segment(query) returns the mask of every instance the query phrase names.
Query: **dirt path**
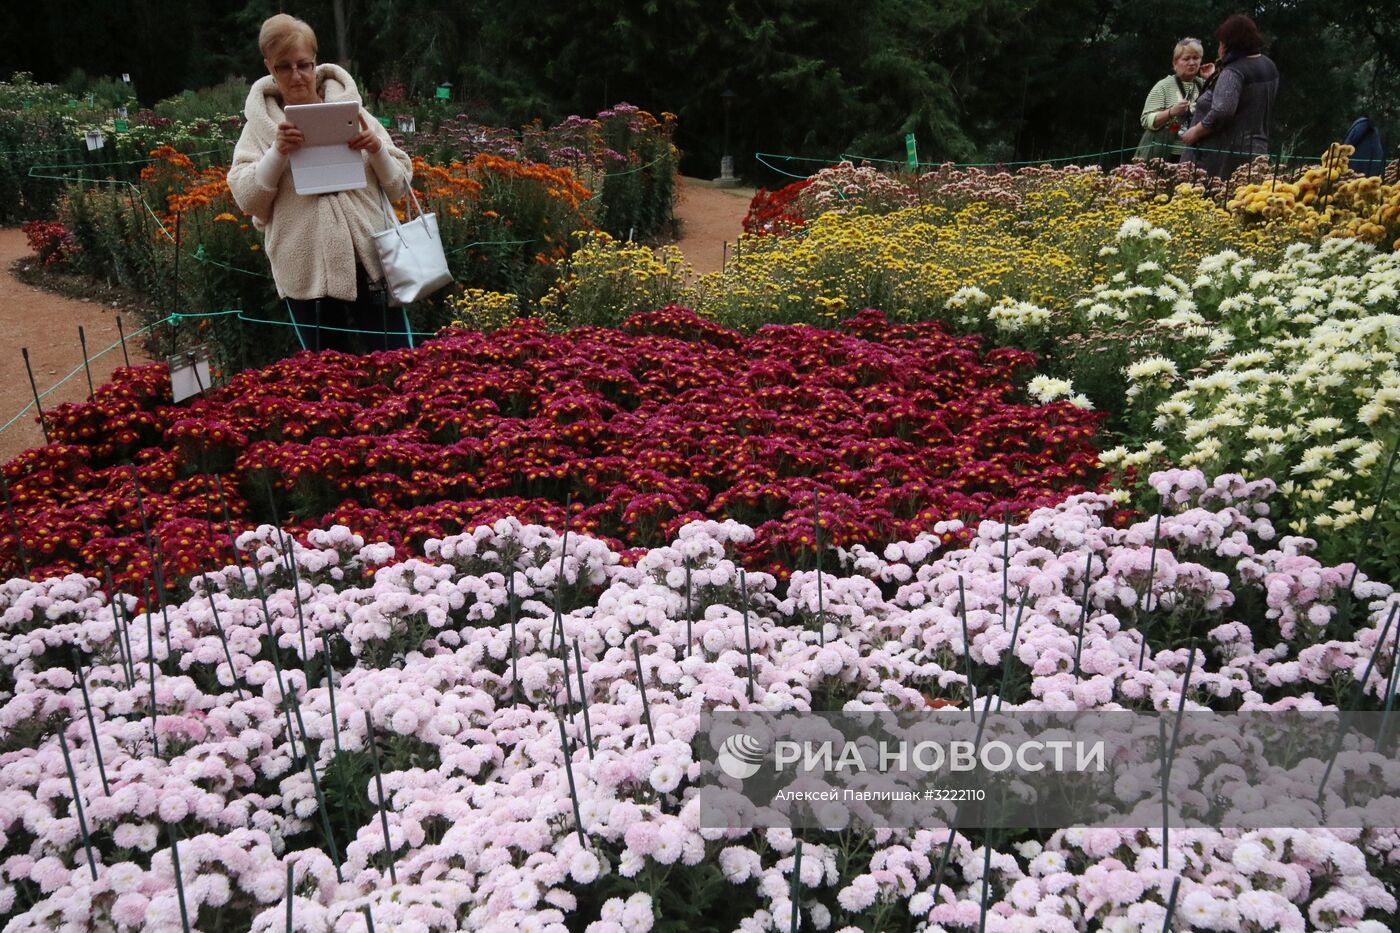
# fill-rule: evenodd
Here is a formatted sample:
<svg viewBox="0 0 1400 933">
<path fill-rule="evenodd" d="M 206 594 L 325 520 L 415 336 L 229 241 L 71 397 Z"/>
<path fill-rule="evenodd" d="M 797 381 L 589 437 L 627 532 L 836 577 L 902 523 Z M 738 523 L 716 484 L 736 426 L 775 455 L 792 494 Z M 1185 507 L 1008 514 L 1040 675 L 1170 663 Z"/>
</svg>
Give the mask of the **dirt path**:
<svg viewBox="0 0 1400 933">
<path fill-rule="evenodd" d="M 697 273 L 717 271 L 722 269 L 726 240 L 731 247 L 742 231 L 742 222 L 755 191 L 751 188 L 716 188 L 708 181 L 682 176 L 675 214 L 681 223 L 678 246 Z"/>
<path fill-rule="evenodd" d="M 77 368 L 77 375 L 41 401 L 46 412 L 64 402 L 85 401 L 88 389 L 77 328 L 84 327 L 89 353 L 95 355 L 119 341 L 115 310 L 100 303 L 68 299 L 24 284 L 12 276 L 11 265 L 31 254 L 25 236 L 19 229 L 0 229 L 0 333 L 4 338 L 0 351 L 0 425 L 6 424 L 34 400 L 20 349 L 27 347 L 39 392 L 43 393 Z M 32 407 L 0 433 L 0 462 L 6 462 L 27 448 L 43 445 L 44 439 Z M 91 362 L 93 382 L 98 386 L 109 380 L 113 369 L 124 364 L 120 347 Z M 132 340 L 127 345 L 133 363 L 149 361 Z M 141 325 L 130 314 L 122 319 L 128 335 L 134 333 Z"/>
</svg>

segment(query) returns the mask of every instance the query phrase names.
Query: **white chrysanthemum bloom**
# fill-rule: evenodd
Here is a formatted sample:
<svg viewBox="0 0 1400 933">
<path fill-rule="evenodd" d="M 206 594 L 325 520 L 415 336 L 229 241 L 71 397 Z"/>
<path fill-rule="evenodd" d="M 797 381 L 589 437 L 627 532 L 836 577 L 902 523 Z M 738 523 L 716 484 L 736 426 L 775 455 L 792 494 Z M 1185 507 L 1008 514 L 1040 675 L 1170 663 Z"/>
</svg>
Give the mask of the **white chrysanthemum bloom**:
<svg viewBox="0 0 1400 933">
<path fill-rule="evenodd" d="M 1073 394 L 1073 386 L 1068 380 L 1056 379 L 1042 374 L 1033 378 L 1028 385 L 1027 389 L 1031 396 L 1043 403 L 1047 403 L 1068 397 Z"/>
<path fill-rule="evenodd" d="M 1028 866 L 1031 875 L 1047 876 L 1064 871 L 1067 865 L 1066 859 L 1061 853 L 1054 851 L 1044 851 L 1035 857 Z"/>
<path fill-rule="evenodd" d="M 652 769 L 649 780 L 652 787 L 659 793 L 671 793 L 679 786 L 681 775 L 680 769 L 670 762 L 662 762 Z"/>
<path fill-rule="evenodd" d="M 1044 324 L 1049 321 L 1052 313 L 1048 310 L 1027 302 L 1015 301 L 1004 299 L 990 309 L 986 314 L 999 331 L 1013 332 Z"/>
<path fill-rule="evenodd" d="M 1343 423 L 1339 418 L 1330 417 L 1322 417 L 1313 419 L 1307 422 L 1306 427 L 1307 431 L 1315 435 L 1326 434 L 1335 432 L 1341 428 Z"/>
<path fill-rule="evenodd" d="M 1272 860 L 1267 849 L 1259 842 L 1251 840 L 1246 840 L 1237 845 L 1231 857 L 1231 861 L 1235 867 L 1248 877 L 1263 870 Z"/>
<path fill-rule="evenodd" d="M 1125 313 L 1111 305 L 1101 301 L 1090 304 L 1087 311 L 1087 316 L 1092 320 L 1103 318 L 1122 318 L 1126 316 Z"/>
<path fill-rule="evenodd" d="M 1379 441 L 1372 440 L 1364 443 L 1358 448 L 1357 453 L 1352 462 L 1352 470 L 1358 474 L 1367 474 L 1379 461 L 1384 451 L 1383 447 Z"/>
<path fill-rule="evenodd" d="M 1400 301 L 1400 289 L 1394 281 L 1386 281 L 1371 286 L 1367 292 L 1363 301 L 1368 306 L 1380 305 L 1385 306 L 1393 306 Z"/>
<path fill-rule="evenodd" d="M 1358 414 L 1359 420 L 1368 427 L 1373 427 L 1381 420 L 1391 418 L 1394 414 L 1396 406 L 1400 403 L 1400 390 L 1386 388 L 1377 391 L 1373 398 L 1359 409 Z"/>
<path fill-rule="evenodd" d="M 601 864 L 598 858 L 594 853 L 587 851 L 581 851 L 574 854 L 569 861 L 569 874 L 577 882 L 581 884 L 589 884 L 598 878 L 601 873 Z"/>
<path fill-rule="evenodd" d="M 514 886 L 511 890 L 511 902 L 517 909 L 525 910 L 534 906 L 539 901 L 539 889 L 533 881 L 523 881 Z"/>
<path fill-rule="evenodd" d="M 1277 435 L 1277 429 L 1267 424 L 1255 424 L 1248 428 L 1245 433 L 1245 438 L 1250 441 L 1257 444 L 1264 444 L 1268 442 Z"/>
<path fill-rule="evenodd" d="M 1161 377 L 1173 378 L 1177 376 L 1178 371 L 1175 363 L 1161 356 L 1151 356 L 1129 366 L 1126 371 L 1127 378 L 1132 382 L 1139 382 L 1149 379 Z"/>
<path fill-rule="evenodd" d="M 1248 371 L 1263 372 L 1260 368 L 1271 365 L 1274 360 L 1274 354 L 1263 347 L 1251 350 L 1235 354 L 1226 361 L 1225 367 L 1237 371 Z"/>
<path fill-rule="evenodd" d="M 1182 903 L 1181 910 L 1182 914 L 1189 919 L 1193 926 L 1216 930 L 1223 915 L 1222 904 L 1207 891 L 1198 889 L 1186 896 Z"/>
<path fill-rule="evenodd" d="M 1139 217 L 1130 217 L 1123 221 L 1118 230 L 1116 235 L 1119 240 L 1144 237 L 1150 233 L 1152 226 L 1147 220 Z"/>
<path fill-rule="evenodd" d="M 1179 393 L 1171 398 L 1159 404 L 1157 410 L 1161 415 L 1171 418 L 1185 419 L 1190 417 L 1194 410 L 1194 403 L 1189 400 L 1189 396 Z"/>
<path fill-rule="evenodd" d="M 1318 445 L 1305 450 L 1300 460 L 1291 471 L 1295 475 L 1322 472 L 1327 461 L 1333 460 L 1336 452 L 1332 445 Z"/>
<path fill-rule="evenodd" d="M 1338 354 L 1330 360 L 1330 365 L 1334 370 L 1345 373 L 1366 371 L 1371 368 L 1372 362 L 1368 356 L 1359 352 L 1349 350 Z M 1346 335 L 1338 333 L 1334 339 L 1343 340 L 1349 339 Z"/>
<path fill-rule="evenodd" d="M 991 303 L 991 297 L 981 289 L 975 286 L 962 286 L 948 299 L 947 306 L 959 310 L 971 307 L 985 307 Z"/>
<path fill-rule="evenodd" d="M 1218 306 L 1218 310 L 1221 315 L 1227 315 L 1251 311 L 1255 303 L 1255 297 L 1247 291 L 1238 294 L 1229 296 L 1223 299 Z"/>
<path fill-rule="evenodd" d="M 1043 845 L 1039 842 L 1035 840 L 1030 840 L 1013 844 L 1013 847 L 1021 857 L 1028 860 L 1033 859 L 1040 854 L 1043 849 Z"/>
</svg>

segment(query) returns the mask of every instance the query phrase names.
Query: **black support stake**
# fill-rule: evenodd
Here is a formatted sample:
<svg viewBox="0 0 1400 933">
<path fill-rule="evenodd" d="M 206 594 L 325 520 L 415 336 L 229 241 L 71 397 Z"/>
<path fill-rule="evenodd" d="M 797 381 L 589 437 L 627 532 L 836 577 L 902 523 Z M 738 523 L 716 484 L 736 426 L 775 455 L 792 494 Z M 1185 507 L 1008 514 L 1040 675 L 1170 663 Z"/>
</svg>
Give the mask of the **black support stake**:
<svg viewBox="0 0 1400 933">
<path fill-rule="evenodd" d="M 85 333 L 83 326 L 79 325 L 78 330 L 85 372 L 89 388 L 89 394 L 88 398 L 90 402 L 95 395 L 95 391 L 90 366 L 90 359 L 88 354 Z"/>
<path fill-rule="evenodd" d="M 41 428 L 46 444 L 50 442 L 49 434 L 34 376 L 27 347 L 22 349 L 22 354 L 30 383 L 36 409 L 38 413 Z"/>
<path fill-rule="evenodd" d="M 77 782 L 75 769 L 72 764 L 63 728 L 61 725 L 57 731 L 60 744 L 68 774 L 75 807 L 84 844 L 87 859 L 93 881 L 97 880 L 98 876 L 89 833 L 87 829 L 85 816 Z"/>
<path fill-rule="evenodd" d="M 366 743 L 370 750 L 374 771 L 379 813 L 391 883 L 396 885 L 397 881 L 386 810 L 387 802 L 385 798 L 373 724 L 370 711 L 366 709 L 364 713 L 366 730 Z"/>
<path fill-rule="evenodd" d="M 591 732 L 591 723 L 589 711 L 589 700 L 586 690 L 580 648 L 577 640 L 574 640 L 573 646 L 575 661 L 575 668 L 578 680 L 579 696 L 590 759 L 595 757 L 594 741 Z"/>
<path fill-rule="evenodd" d="M 80 686 L 96 759 L 103 789 L 104 795 L 110 797 L 111 793 L 106 773 L 90 699 L 85 680 L 85 674 L 80 657 L 75 647 L 74 657 L 77 673 L 77 678 Z"/>
<path fill-rule="evenodd" d="M 185 894 L 183 886 L 182 875 L 178 851 L 178 838 L 173 824 L 166 822 L 172 857 L 172 863 L 175 876 L 178 901 L 182 923 L 183 933 L 190 933 L 190 927 Z"/>
<path fill-rule="evenodd" d="M 576 824 L 576 830 L 582 847 L 586 850 L 588 846 L 587 839 L 582 826 L 580 806 L 573 773 L 568 739 L 563 716 L 557 716 L 558 724 L 561 741 L 561 747 Z"/>
<path fill-rule="evenodd" d="M 638 680 L 638 686 L 641 696 L 643 708 L 643 716 L 647 729 L 651 745 L 655 746 L 655 738 L 653 726 L 649 710 L 649 704 L 646 691 L 640 652 L 640 640 L 633 639 L 633 650 Z"/>
<path fill-rule="evenodd" d="M 131 364 L 129 357 L 123 323 L 120 314 L 116 314 L 116 318 L 120 342 L 124 358 L 125 366 L 129 368 Z"/>
<path fill-rule="evenodd" d="M 748 590 L 747 592 L 745 572 L 741 567 L 738 572 L 739 584 L 741 594 L 747 664 L 747 699 L 751 704 L 754 700 L 753 657 L 750 632 Z"/>
</svg>

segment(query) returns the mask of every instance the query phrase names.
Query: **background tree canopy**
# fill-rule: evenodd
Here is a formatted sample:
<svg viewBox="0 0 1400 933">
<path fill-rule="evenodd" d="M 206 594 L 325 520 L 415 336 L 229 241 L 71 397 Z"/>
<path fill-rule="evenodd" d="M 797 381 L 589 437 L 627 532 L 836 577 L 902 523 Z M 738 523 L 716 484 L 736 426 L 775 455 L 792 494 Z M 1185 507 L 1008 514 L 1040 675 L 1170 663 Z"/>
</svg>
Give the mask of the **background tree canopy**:
<svg viewBox="0 0 1400 933">
<path fill-rule="evenodd" d="M 372 91 L 397 80 L 418 96 L 449 80 L 457 103 L 477 120 L 506 124 L 592 112 L 620 100 L 678 115 L 686 172 L 715 175 L 725 143 L 725 90 L 731 90 L 730 147 L 741 173 L 764 177 L 752 154 L 761 151 L 827 159 L 844 152 L 903 159 L 903 135 L 915 132 L 922 160 L 1037 160 L 1134 146 L 1141 103 L 1152 82 L 1168 73 L 1171 48 L 1180 36 L 1199 36 L 1213 58 L 1215 26 L 1238 6 L 1213 0 L 874 0 L 858 4 L 833 0 L 456 0 L 306 0 L 302 2 L 187 0 L 72 0 L 62 5 L 8 5 L 0 13 L 0 71 L 27 70 L 41 80 L 63 82 L 78 68 L 90 76 L 129 73 L 144 102 L 237 76 L 255 78 L 263 71 L 254 36 L 262 18 L 283 8 L 316 27 L 323 61 L 344 60 Z M 1251 9 L 1284 76 L 1273 132 L 1274 147 L 1315 157 L 1359 115 L 1371 115 L 1392 149 L 1400 135 L 1400 19 L 1379 0 L 1262 0 Z M 793 162 L 794 171 L 806 175 L 816 164 Z"/>
</svg>

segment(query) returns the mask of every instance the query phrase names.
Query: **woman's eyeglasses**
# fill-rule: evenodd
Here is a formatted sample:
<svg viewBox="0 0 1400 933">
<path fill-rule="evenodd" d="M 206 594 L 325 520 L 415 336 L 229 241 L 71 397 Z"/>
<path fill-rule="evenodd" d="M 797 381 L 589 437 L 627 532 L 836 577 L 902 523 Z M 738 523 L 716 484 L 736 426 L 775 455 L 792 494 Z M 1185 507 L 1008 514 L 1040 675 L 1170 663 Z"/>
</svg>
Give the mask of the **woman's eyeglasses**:
<svg viewBox="0 0 1400 933">
<path fill-rule="evenodd" d="M 291 63 L 280 63 L 273 66 L 273 70 L 276 75 L 283 78 L 289 77 L 294 71 L 303 74 L 308 75 L 314 72 L 316 65 L 315 61 L 304 61 L 293 64 Z"/>
</svg>

